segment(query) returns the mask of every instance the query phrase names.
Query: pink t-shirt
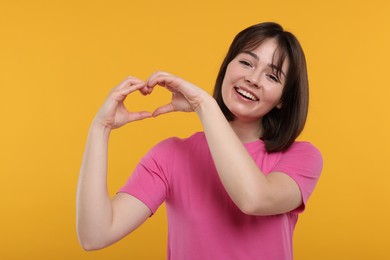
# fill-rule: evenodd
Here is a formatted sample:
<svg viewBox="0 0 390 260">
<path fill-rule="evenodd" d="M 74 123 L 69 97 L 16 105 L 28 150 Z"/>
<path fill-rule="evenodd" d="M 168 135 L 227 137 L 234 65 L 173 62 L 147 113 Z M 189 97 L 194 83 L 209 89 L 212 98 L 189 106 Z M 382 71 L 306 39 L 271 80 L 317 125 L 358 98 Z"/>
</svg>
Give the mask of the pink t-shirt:
<svg viewBox="0 0 390 260">
<path fill-rule="evenodd" d="M 168 217 L 168 259 L 175 260 L 230 260 L 250 260 L 254 259 L 275 260 L 286 260 L 293 259 L 292 237 L 296 222 L 316 184 L 322 169 L 322 158 L 320 153 L 312 144 L 305 142 L 296 142 L 284 153 L 267 153 L 264 144 L 261 140 L 244 144 L 247 150 L 265 175 L 274 171 L 286 173 L 296 181 L 301 191 L 304 204 L 294 211 L 283 214 L 268 216 L 252 216 L 242 213 L 232 201 L 221 183 L 208 147 L 204 133 L 197 133 L 186 139 L 170 138 L 156 145 L 140 162 L 124 187 L 119 190 L 137 198 L 147 205 L 153 214 L 165 200 Z"/>
</svg>

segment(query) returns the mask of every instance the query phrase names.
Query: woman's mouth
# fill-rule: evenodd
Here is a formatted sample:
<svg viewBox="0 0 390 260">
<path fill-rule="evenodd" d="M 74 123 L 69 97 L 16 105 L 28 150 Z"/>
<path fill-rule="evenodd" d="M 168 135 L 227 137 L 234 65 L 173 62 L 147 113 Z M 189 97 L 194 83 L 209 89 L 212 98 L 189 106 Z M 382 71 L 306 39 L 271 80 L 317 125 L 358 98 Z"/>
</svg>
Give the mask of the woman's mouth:
<svg viewBox="0 0 390 260">
<path fill-rule="evenodd" d="M 247 91 L 238 87 L 234 87 L 235 91 L 240 95 L 245 98 L 252 101 L 259 101 L 259 100 L 256 96 L 251 93 L 250 93 Z"/>
</svg>

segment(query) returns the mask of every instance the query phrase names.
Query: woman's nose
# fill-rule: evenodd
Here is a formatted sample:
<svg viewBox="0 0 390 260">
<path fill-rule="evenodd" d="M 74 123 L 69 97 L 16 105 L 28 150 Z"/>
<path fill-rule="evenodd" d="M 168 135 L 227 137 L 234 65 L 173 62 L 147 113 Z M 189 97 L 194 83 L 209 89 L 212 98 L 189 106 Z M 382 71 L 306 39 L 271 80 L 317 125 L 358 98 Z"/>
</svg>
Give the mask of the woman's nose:
<svg viewBox="0 0 390 260">
<path fill-rule="evenodd" d="M 245 81 L 251 85 L 257 88 L 261 87 L 260 86 L 260 83 L 259 76 L 255 76 L 257 75 L 254 73 L 251 74 L 246 76 Z"/>
</svg>

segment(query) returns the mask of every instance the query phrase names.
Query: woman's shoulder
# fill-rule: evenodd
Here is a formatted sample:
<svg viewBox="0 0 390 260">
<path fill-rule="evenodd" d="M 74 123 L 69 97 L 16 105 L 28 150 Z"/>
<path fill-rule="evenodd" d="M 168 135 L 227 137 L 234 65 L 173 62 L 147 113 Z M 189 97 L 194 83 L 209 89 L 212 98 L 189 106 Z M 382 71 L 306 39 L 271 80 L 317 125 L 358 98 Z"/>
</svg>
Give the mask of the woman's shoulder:
<svg viewBox="0 0 390 260">
<path fill-rule="evenodd" d="M 295 141 L 286 151 L 282 153 L 285 157 L 291 158 L 293 160 L 302 160 L 306 161 L 308 160 L 312 162 L 317 162 L 317 163 L 322 165 L 322 161 L 323 161 L 322 155 L 320 151 L 313 143 L 306 141 Z"/>
<path fill-rule="evenodd" d="M 162 153 L 169 152 L 167 151 L 173 149 L 175 150 L 180 149 L 184 149 L 192 146 L 197 145 L 204 143 L 206 143 L 206 139 L 204 133 L 202 132 L 196 132 L 194 133 L 188 137 L 177 137 L 175 136 L 167 138 L 161 141 L 155 145 L 152 149 L 152 151 L 157 152 L 164 152 Z"/>
<path fill-rule="evenodd" d="M 320 154 L 321 156 L 321 152 L 320 151 L 312 142 L 303 140 L 295 140 L 288 149 L 280 153 L 284 153 L 287 154 L 303 152 L 304 153 L 306 152 Z"/>
</svg>

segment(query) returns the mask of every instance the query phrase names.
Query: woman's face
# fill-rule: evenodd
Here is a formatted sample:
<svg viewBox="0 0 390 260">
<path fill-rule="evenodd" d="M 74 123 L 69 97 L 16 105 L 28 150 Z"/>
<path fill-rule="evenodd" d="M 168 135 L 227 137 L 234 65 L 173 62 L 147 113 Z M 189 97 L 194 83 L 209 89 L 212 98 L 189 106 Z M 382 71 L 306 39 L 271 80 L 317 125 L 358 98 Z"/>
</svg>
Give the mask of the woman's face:
<svg viewBox="0 0 390 260">
<path fill-rule="evenodd" d="M 277 47 L 277 42 L 271 38 L 265 41 L 253 51 L 245 51 L 239 54 L 231 61 L 227 67 L 224 79 L 222 85 L 222 97 L 225 104 L 235 117 L 235 120 L 250 121 L 257 121 L 275 107 L 280 108 L 282 105 L 280 101 L 285 83 L 287 70 L 289 65 L 289 60 L 286 58 L 281 68 L 277 68 L 272 62 L 278 58 L 273 56 Z M 279 69 L 282 73 L 276 73 Z"/>
</svg>

